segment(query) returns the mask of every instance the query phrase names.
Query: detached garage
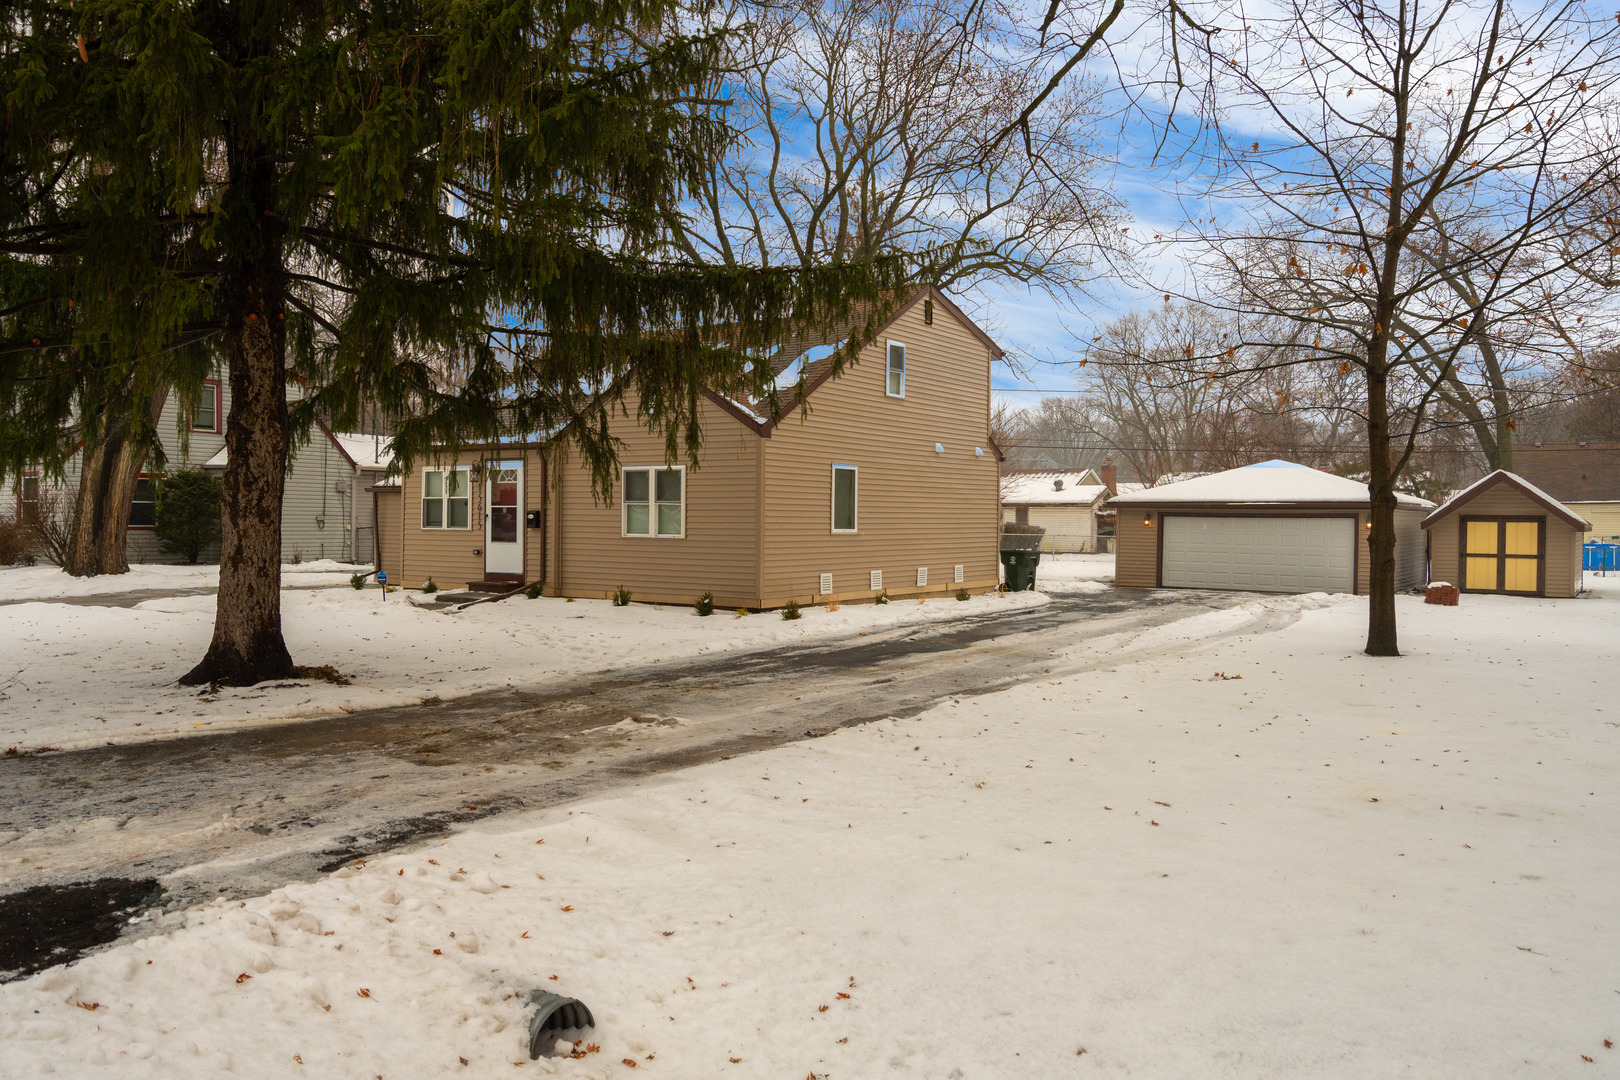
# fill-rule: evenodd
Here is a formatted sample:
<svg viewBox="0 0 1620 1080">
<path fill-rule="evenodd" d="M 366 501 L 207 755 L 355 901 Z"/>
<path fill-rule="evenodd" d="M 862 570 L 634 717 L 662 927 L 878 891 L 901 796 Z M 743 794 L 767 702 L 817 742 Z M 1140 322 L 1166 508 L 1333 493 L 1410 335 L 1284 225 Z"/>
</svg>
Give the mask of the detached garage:
<svg viewBox="0 0 1620 1080">
<path fill-rule="evenodd" d="M 1116 584 L 1122 587 L 1198 588 L 1282 593 L 1323 592 L 1365 593 L 1370 569 L 1365 540 L 1370 502 L 1365 484 L 1290 462 L 1276 460 L 1117 496 L 1108 504 L 1116 510 Z M 1419 588 L 1426 583 L 1425 546 L 1421 523 L 1432 502 L 1402 494 L 1396 513 L 1397 589 Z"/>
</svg>

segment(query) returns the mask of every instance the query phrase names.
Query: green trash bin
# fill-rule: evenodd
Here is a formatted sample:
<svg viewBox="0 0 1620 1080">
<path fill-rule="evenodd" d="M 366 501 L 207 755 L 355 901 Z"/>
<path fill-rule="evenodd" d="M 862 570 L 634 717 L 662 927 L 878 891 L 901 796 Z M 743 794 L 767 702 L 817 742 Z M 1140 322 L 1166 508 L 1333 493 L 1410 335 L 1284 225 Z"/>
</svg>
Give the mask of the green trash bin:
<svg viewBox="0 0 1620 1080">
<path fill-rule="evenodd" d="M 1008 591 L 1022 591 L 1035 590 L 1036 568 L 1040 560 L 1040 551 L 1004 551 L 1001 554 L 1002 563 L 1005 568 L 1005 578 Z"/>
<path fill-rule="evenodd" d="M 1044 533 L 1044 527 L 1006 523 L 1003 527 L 1000 540 L 1000 558 L 1005 571 L 1005 583 L 1008 591 L 1026 591 L 1035 589 L 1036 569 L 1040 560 L 1040 547 Z"/>
</svg>

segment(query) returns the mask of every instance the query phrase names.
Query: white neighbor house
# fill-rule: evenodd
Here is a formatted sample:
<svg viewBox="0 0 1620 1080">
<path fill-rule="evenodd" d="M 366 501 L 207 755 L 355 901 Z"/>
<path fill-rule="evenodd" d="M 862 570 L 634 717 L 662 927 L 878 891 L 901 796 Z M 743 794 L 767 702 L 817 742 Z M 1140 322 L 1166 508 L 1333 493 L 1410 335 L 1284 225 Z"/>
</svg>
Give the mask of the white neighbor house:
<svg viewBox="0 0 1620 1080">
<path fill-rule="evenodd" d="M 384 477 L 388 466 L 387 437 L 333 432 L 318 422 L 307 445 L 292 448 L 283 501 L 282 561 L 328 559 L 371 564 L 375 551 L 374 502 L 368 489 Z M 229 378 L 222 372 L 206 381 L 195 416 L 183 417 L 175 395 L 168 396 L 158 423 L 158 436 L 164 448 L 169 471 L 198 466 L 220 477 L 226 462 L 224 423 L 230 404 Z M 136 490 L 126 548 L 131 563 L 167 561 L 177 558 L 162 554 L 152 530 L 156 488 L 144 472 Z M 78 455 L 67 464 L 65 482 L 26 473 L 20 486 L 9 481 L 0 486 L 0 506 L 8 515 L 27 516 L 29 501 L 54 491 L 70 504 L 80 482 Z M 218 560 L 217 545 L 203 553 L 203 561 Z M 288 401 L 300 397 L 297 386 L 288 386 Z"/>
<path fill-rule="evenodd" d="M 1076 472 L 1033 472 L 1004 476 L 1001 481 L 1002 521 L 1041 526 L 1046 529 L 1041 549 L 1045 553 L 1095 552 L 1099 550 L 1097 514 L 1109 494 L 1109 489 L 1095 470 L 1087 469 Z"/>
</svg>

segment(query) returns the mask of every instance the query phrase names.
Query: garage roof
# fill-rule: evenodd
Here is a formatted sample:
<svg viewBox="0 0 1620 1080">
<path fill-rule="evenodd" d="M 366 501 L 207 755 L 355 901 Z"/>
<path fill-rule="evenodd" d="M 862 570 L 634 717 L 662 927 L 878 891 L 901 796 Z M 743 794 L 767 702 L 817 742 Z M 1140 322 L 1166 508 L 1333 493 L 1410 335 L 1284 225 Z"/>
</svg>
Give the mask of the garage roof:
<svg viewBox="0 0 1620 1080">
<path fill-rule="evenodd" d="M 1370 501 L 1366 484 L 1306 466 L 1278 459 L 1117 496 L 1110 500 L 1111 505 L 1209 504 L 1255 505 L 1352 504 L 1367 505 Z M 1434 503 L 1411 495 L 1397 494 L 1398 504 L 1409 507 L 1432 508 Z"/>
</svg>

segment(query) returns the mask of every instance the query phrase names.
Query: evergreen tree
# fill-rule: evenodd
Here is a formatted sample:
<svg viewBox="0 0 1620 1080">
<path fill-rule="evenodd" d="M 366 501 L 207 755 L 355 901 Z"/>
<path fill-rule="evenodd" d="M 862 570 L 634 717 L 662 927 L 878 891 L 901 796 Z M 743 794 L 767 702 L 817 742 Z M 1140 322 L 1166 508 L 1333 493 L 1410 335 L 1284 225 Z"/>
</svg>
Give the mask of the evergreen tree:
<svg viewBox="0 0 1620 1080">
<path fill-rule="evenodd" d="M 158 486 L 154 530 L 163 553 L 183 555 L 189 564 L 196 564 L 203 550 L 220 540 L 222 531 L 220 518 L 221 502 L 219 482 L 201 469 L 186 469 L 165 477 Z"/>
<path fill-rule="evenodd" d="M 615 459 L 609 421 L 624 419 L 624 391 L 635 386 L 639 422 L 661 426 L 671 455 L 702 445 L 695 412 L 702 389 L 764 389 L 771 375 L 763 347 L 796 323 L 848 320 L 853 304 L 876 304 L 903 279 L 903 266 L 883 260 L 804 271 L 698 268 L 667 261 L 661 209 L 682 199 L 728 137 L 715 103 L 703 97 L 726 32 L 687 32 L 689 8 L 664 0 L 15 0 L 0 31 L 0 90 L 7 107 L 0 147 L 0 252 L 24 260 L 36 285 L 0 295 L 0 416 L 16 430 L 6 464 L 51 441 L 72 416 L 124 409 L 115 388 L 158 378 L 180 390 L 198 385 L 215 356 L 228 362 L 233 403 L 226 424 L 221 571 L 214 635 L 206 657 L 180 681 L 246 684 L 295 672 L 279 628 L 280 501 L 290 438 L 303 436 L 318 412 L 348 424 L 368 396 L 400 419 L 393 446 L 406 463 L 436 444 L 543 430 L 570 441 L 604 484 Z M 43 311 L 53 323 L 46 331 L 16 328 Z M 289 378 L 309 388 L 289 411 Z"/>
</svg>

